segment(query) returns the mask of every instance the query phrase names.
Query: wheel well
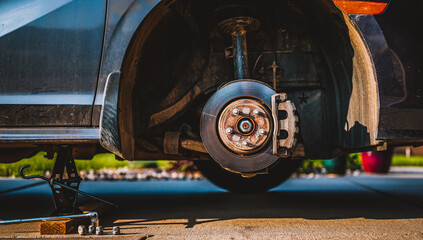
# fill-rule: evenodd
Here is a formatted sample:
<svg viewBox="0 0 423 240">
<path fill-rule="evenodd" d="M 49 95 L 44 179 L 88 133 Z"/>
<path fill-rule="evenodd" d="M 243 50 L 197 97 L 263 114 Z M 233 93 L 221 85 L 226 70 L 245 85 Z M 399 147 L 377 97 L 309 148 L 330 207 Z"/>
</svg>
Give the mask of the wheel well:
<svg viewBox="0 0 423 240">
<path fill-rule="evenodd" d="M 313 158 L 334 156 L 348 150 L 377 145 L 376 138 L 378 119 L 378 103 L 377 84 L 372 62 L 365 43 L 360 34 L 348 16 L 344 14 L 329 0 L 313 1 L 281 1 L 269 0 L 264 2 L 250 1 L 231 1 L 230 4 L 247 4 L 262 22 L 261 30 L 248 35 L 249 63 L 253 78 L 271 84 L 266 67 L 276 54 L 282 68 L 279 73 L 278 91 L 284 91 L 296 103 L 300 118 L 300 141 L 304 148 L 306 156 Z M 230 45 L 230 37 L 219 31 L 215 25 L 225 13 L 217 13 L 216 10 L 228 1 L 207 1 L 177 0 L 160 2 L 145 18 L 134 35 L 126 53 L 122 68 L 118 105 L 118 120 L 123 156 L 128 159 L 181 158 L 181 156 L 170 156 L 163 153 L 163 136 L 166 131 L 177 131 L 188 125 L 194 135 L 199 133 L 199 116 L 205 103 L 210 96 L 220 85 L 233 80 L 232 65 L 224 56 L 224 49 Z M 301 96 L 308 97 L 309 103 L 302 102 Z"/>
</svg>

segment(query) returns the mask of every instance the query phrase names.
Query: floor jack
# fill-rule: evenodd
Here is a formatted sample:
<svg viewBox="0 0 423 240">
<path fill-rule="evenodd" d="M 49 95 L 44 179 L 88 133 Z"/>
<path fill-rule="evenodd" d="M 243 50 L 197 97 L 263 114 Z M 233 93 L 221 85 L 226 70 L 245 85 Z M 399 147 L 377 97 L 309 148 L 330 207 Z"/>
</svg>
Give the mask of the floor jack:
<svg viewBox="0 0 423 240">
<path fill-rule="evenodd" d="M 30 167 L 30 165 L 23 166 L 20 170 L 20 174 L 23 179 L 41 179 L 49 183 L 52 192 L 55 210 L 49 217 L 10 220 L 0 221 L 0 224 L 7 224 L 40 221 L 55 220 L 66 219 L 87 218 L 91 218 L 90 232 L 96 231 L 96 233 L 101 234 L 102 230 L 99 224 L 98 214 L 95 212 L 82 213 L 78 206 L 78 194 L 80 194 L 104 203 L 112 206 L 116 208 L 119 207 L 115 204 L 87 193 L 78 189 L 82 179 L 80 177 L 77 171 L 72 152 L 71 146 L 65 145 L 63 146 L 59 146 L 56 160 L 54 165 L 52 174 L 50 178 L 39 175 L 25 176 L 23 172 L 26 168 Z M 82 233 L 85 229 L 81 229 Z M 66 176 L 65 173 L 65 168 L 66 170 Z M 97 230 L 92 230 L 93 228 Z"/>
</svg>

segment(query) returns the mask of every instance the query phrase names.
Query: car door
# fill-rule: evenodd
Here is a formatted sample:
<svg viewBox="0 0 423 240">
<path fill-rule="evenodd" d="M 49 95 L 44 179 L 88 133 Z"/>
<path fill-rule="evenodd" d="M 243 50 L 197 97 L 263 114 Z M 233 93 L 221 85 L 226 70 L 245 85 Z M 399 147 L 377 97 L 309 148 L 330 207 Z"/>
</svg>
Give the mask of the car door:
<svg viewBox="0 0 423 240">
<path fill-rule="evenodd" d="M 0 127 L 59 127 L 90 126 L 96 87 L 102 50 L 106 7 L 106 0 L 0 0 Z"/>
</svg>

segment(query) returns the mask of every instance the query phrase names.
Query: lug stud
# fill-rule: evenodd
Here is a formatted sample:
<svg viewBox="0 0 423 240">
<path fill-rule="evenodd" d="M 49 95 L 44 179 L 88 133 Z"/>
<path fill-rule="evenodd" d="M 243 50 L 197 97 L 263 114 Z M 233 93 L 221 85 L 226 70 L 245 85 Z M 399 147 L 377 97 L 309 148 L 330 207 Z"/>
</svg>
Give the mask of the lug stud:
<svg viewBox="0 0 423 240">
<path fill-rule="evenodd" d="M 264 135 L 266 133 L 264 129 L 260 129 L 259 132 L 259 134 Z"/>
<path fill-rule="evenodd" d="M 96 227 L 96 229 L 95 234 L 98 235 L 103 235 L 103 227 L 101 226 L 100 226 Z"/>
<path fill-rule="evenodd" d="M 88 229 L 88 233 L 93 234 L 95 234 L 95 226 L 93 225 L 89 225 Z"/>
<path fill-rule="evenodd" d="M 235 108 L 233 111 L 234 116 L 235 115 L 237 115 L 241 112 L 239 110 Z"/>
<path fill-rule="evenodd" d="M 248 144 L 248 142 L 247 141 L 244 141 L 243 140 L 242 145 L 247 146 Z"/>
<path fill-rule="evenodd" d="M 81 235 L 86 235 L 87 234 L 87 230 L 86 226 L 82 225 L 81 225 L 79 226 L 78 227 L 78 234 Z"/>
<path fill-rule="evenodd" d="M 226 131 L 229 135 L 230 134 L 233 132 L 232 128 L 227 128 Z"/>
<path fill-rule="evenodd" d="M 113 235 L 120 235 L 120 227 L 118 226 L 114 226 L 112 232 Z"/>
<path fill-rule="evenodd" d="M 259 115 L 260 112 L 258 111 L 260 110 L 254 109 L 253 112 L 254 115 Z"/>
</svg>

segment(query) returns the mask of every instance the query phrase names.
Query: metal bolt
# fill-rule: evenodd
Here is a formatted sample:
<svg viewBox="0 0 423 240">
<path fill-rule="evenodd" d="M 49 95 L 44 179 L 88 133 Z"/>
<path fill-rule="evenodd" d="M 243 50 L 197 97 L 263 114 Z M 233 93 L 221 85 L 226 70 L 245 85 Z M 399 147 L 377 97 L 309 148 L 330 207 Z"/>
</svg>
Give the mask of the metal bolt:
<svg viewBox="0 0 423 240">
<path fill-rule="evenodd" d="M 259 134 L 264 135 L 266 133 L 264 129 L 260 129 L 259 132 Z"/>
<path fill-rule="evenodd" d="M 112 232 L 113 235 L 119 235 L 120 233 L 120 227 L 118 226 L 114 226 Z"/>
<path fill-rule="evenodd" d="M 82 225 L 81 225 L 79 226 L 78 227 L 78 234 L 81 235 L 86 235 L 87 234 L 87 230 L 86 226 Z"/>
<path fill-rule="evenodd" d="M 237 115 L 241 112 L 239 110 L 235 108 L 233 111 L 234 116 L 235 115 Z"/>
<path fill-rule="evenodd" d="M 248 142 L 247 141 L 244 141 L 243 140 L 242 145 L 247 146 L 248 144 Z"/>
<path fill-rule="evenodd" d="M 254 109 L 253 112 L 254 115 L 259 115 L 260 112 L 258 111 L 260 110 Z"/>
<path fill-rule="evenodd" d="M 249 132 L 253 130 L 253 124 L 250 119 L 245 119 L 241 121 L 240 120 L 239 127 L 238 125 L 240 131 L 243 133 L 251 133 Z"/>
<path fill-rule="evenodd" d="M 95 226 L 93 225 L 89 225 L 88 229 L 88 233 L 93 234 L 95 233 Z"/>
<path fill-rule="evenodd" d="M 103 235 L 103 227 L 102 226 L 98 226 L 97 228 L 96 226 L 96 232 L 95 230 L 96 235 Z"/>
<path fill-rule="evenodd" d="M 233 132 L 232 128 L 227 128 L 226 131 L 228 134 L 232 133 Z"/>
</svg>

